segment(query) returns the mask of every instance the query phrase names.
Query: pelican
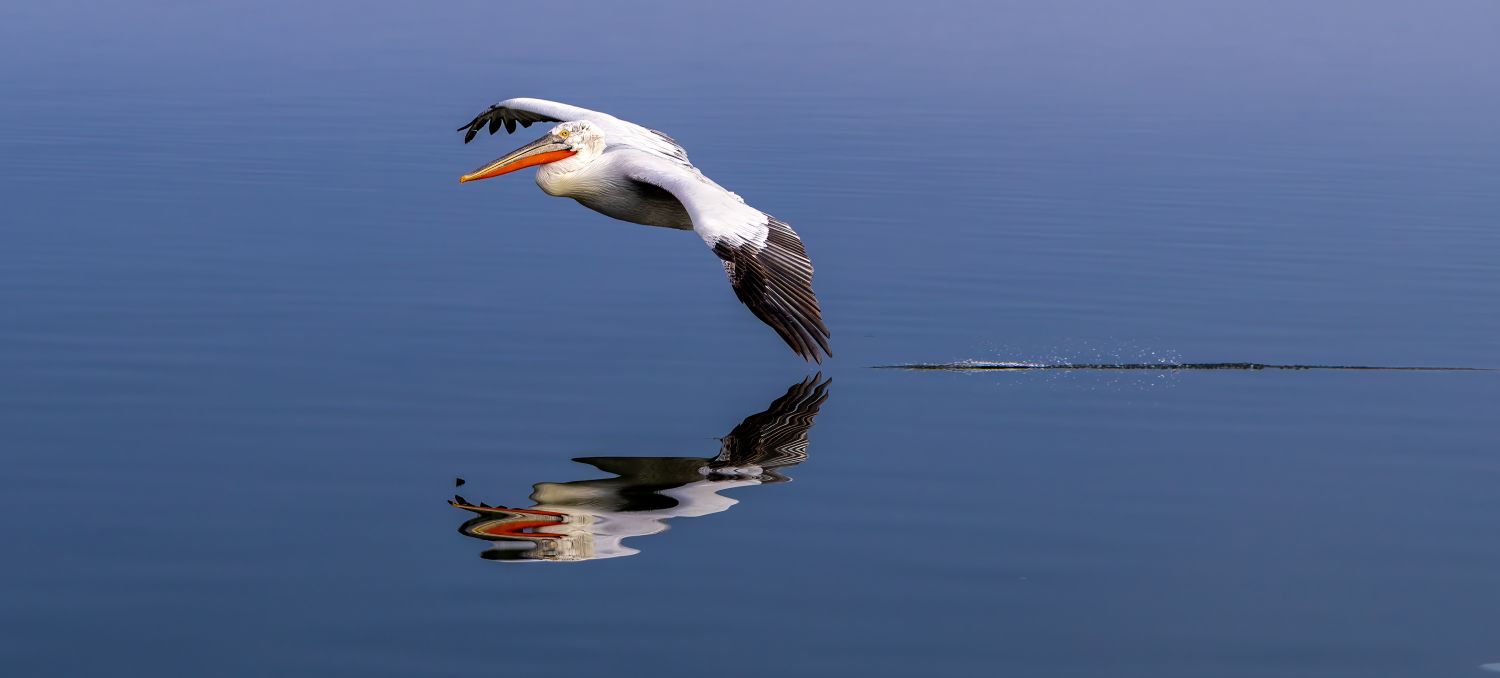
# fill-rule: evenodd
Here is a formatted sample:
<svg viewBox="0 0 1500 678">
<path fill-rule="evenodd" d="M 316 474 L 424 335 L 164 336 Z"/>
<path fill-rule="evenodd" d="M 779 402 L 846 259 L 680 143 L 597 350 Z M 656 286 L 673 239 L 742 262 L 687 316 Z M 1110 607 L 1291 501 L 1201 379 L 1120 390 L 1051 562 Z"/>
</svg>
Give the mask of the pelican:
<svg viewBox="0 0 1500 678">
<path fill-rule="evenodd" d="M 509 134 L 538 122 L 557 123 L 544 136 L 461 177 L 460 183 L 490 178 L 535 166 L 537 184 L 548 195 L 572 198 L 589 209 L 627 222 L 696 232 L 720 259 L 737 297 L 756 317 L 769 326 L 803 359 L 821 363 L 823 356 L 830 356 L 829 337 L 812 284 L 813 268 L 798 234 L 786 223 L 745 204 L 743 199 L 711 180 L 689 162 L 686 151 L 670 136 L 603 113 L 543 99 L 515 98 L 497 103 L 460 128 L 466 144 L 485 128 L 493 135 L 503 126 Z"/>
</svg>

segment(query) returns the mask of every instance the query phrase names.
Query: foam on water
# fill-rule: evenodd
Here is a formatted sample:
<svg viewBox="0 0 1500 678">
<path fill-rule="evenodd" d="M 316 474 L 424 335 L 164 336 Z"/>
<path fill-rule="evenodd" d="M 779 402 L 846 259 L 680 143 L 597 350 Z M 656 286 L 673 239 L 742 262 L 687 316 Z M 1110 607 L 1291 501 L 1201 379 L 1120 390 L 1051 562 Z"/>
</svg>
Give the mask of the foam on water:
<svg viewBox="0 0 1500 678">
<path fill-rule="evenodd" d="M 1418 366 L 1327 365 L 1321 364 L 1276 364 L 1249 362 L 1180 362 L 1094 363 L 1064 362 L 1038 363 L 1014 361 L 987 361 L 971 359 L 945 363 L 913 363 L 872 366 L 877 369 L 903 369 L 917 371 L 1008 371 L 1031 370 L 1140 370 L 1163 371 L 1192 370 L 1315 370 L 1412 371 L 1493 371 L 1493 368 L 1465 367 Z"/>
</svg>

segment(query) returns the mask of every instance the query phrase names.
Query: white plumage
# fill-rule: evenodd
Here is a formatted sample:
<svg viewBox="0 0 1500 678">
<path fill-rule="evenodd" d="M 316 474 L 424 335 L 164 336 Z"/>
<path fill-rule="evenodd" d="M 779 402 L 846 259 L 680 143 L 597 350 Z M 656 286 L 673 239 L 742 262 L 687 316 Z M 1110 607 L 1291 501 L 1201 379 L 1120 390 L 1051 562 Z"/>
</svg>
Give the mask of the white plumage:
<svg viewBox="0 0 1500 678">
<path fill-rule="evenodd" d="M 714 182 L 689 162 L 686 151 L 668 135 L 599 112 L 541 99 L 517 98 L 497 103 L 462 127 L 466 144 L 485 128 L 492 134 L 503 126 L 509 133 L 537 122 L 558 122 L 543 137 L 461 178 L 461 182 L 487 178 L 538 165 L 537 184 L 550 195 L 572 198 L 589 208 L 614 218 L 635 223 L 695 231 L 720 258 L 738 298 L 803 358 L 820 362 L 829 352 L 829 331 L 822 322 L 820 305 L 812 289 L 813 267 L 797 234 L 786 224 L 748 205 L 737 195 Z"/>
</svg>

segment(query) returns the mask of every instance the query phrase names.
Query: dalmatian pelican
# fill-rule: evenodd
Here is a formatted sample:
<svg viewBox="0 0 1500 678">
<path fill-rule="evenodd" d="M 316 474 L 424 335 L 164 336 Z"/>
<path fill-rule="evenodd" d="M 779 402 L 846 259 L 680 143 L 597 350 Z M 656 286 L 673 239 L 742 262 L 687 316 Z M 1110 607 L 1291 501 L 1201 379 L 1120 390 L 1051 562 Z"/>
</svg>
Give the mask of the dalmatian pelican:
<svg viewBox="0 0 1500 678">
<path fill-rule="evenodd" d="M 802 359 L 819 362 L 830 355 L 828 330 L 821 317 L 820 305 L 812 287 L 813 268 L 799 236 L 788 224 L 746 204 L 739 196 L 714 182 L 688 161 L 686 151 L 668 135 L 600 112 L 542 99 L 516 98 L 497 103 L 460 128 L 467 144 L 483 129 L 494 135 L 502 126 L 510 133 L 538 122 L 556 123 L 540 138 L 459 178 L 461 183 L 496 177 L 530 167 L 537 167 L 536 182 L 548 195 L 573 198 L 585 207 L 622 221 L 696 232 L 719 258 L 737 297 L 754 315 L 774 330 Z"/>
</svg>

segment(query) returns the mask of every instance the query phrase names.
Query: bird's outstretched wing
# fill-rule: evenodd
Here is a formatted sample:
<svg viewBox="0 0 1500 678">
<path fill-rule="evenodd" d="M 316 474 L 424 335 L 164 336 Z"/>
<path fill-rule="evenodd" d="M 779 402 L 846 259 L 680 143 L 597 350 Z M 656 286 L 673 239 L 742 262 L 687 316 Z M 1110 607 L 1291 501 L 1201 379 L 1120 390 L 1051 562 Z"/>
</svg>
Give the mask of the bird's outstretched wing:
<svg viewBox="0 0 1500 678">
<path fill-rule="evenodd" d="M 807 457 L 808 433 L 820 408 L 828 396 L 828 387 L 831 382 L 820 374 L 805 379 L 789 388 L 785 394 L 772 403 L 766 411 L 749 416 L 721 441 L 721 451 L 709 464 L 709 468 L 759 466 L 768 470 L 802 463 Z"/>
<path fill-rule="evenodd" d="M 621 153 L 616 158 L 628 178 L 667 190 L 682 204 L 693 221 L 693 228 L 720 259 L 737 297 L 754 315 L 772 328 L 802 358 L 821 363 L 823 356 L 831 356 L 828 340 L 831 334 L 822 321 L 820 306 L 812 288 L 813 266 L 797 233 L 787 224 L 746 205 L 741 198 L 708 179 L 694 167 L 645 154 Z"/>
<path fill-rule="evenodd" d="M 538 122 L 559 122 L 586 120 L 599 126 L 605 133 L 606 144 L 628 146 L 686 163 L 687 157 L 685 150 L 674 140 L 665 134 L 615 117 L 609 114 L 549 100 L 529 98 L 513 98 L 495 104 L 457 130 L 465 133 L 463 142 L 468 143 L 482 130 L 487 129 L 490 134 L 496 133 L 502 126 L 510 133 L 514 133 L 518 124 L 524 128 Z"/>
</svg>

